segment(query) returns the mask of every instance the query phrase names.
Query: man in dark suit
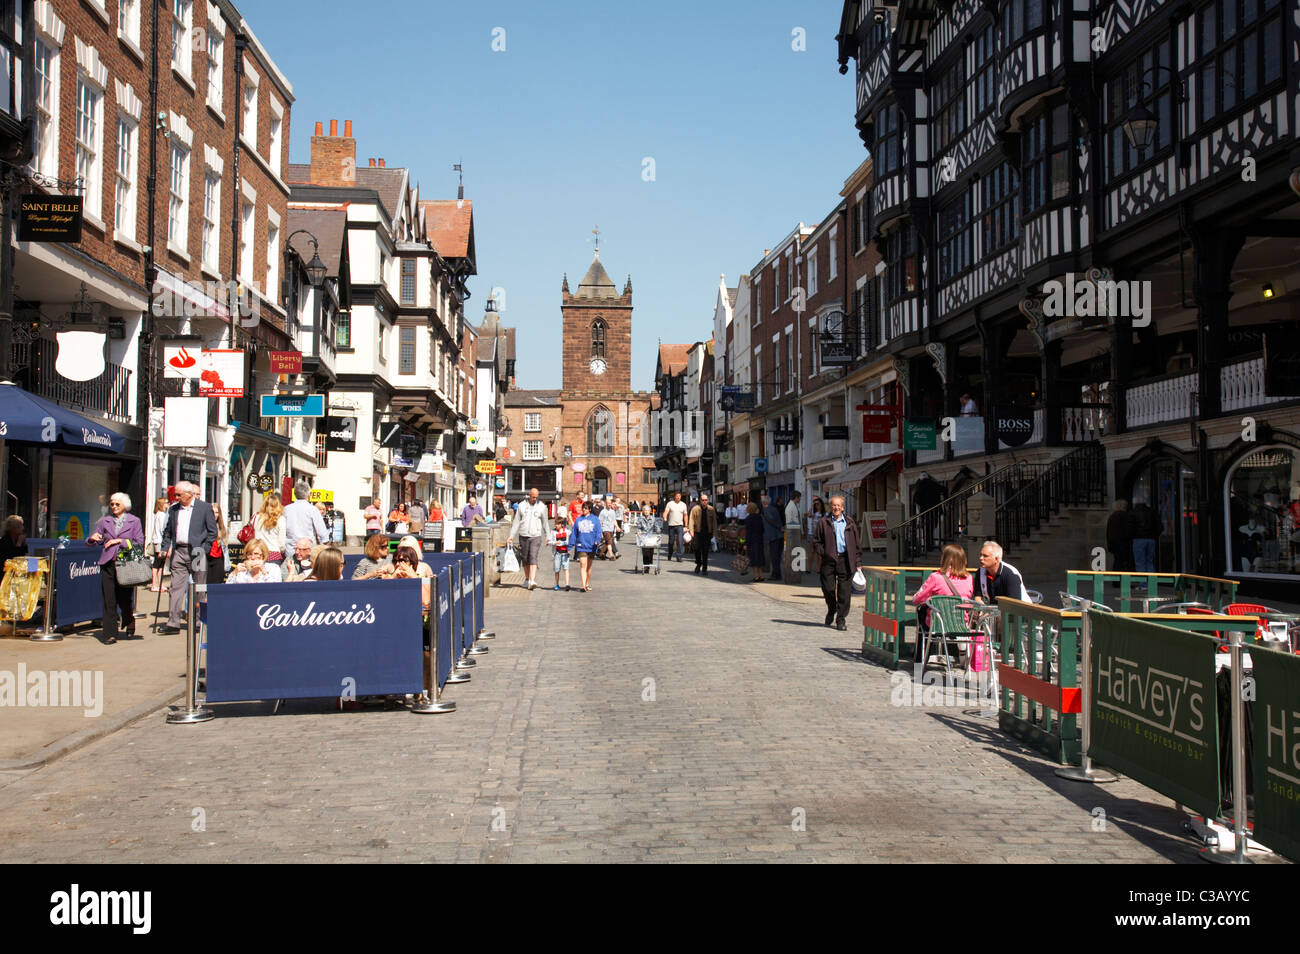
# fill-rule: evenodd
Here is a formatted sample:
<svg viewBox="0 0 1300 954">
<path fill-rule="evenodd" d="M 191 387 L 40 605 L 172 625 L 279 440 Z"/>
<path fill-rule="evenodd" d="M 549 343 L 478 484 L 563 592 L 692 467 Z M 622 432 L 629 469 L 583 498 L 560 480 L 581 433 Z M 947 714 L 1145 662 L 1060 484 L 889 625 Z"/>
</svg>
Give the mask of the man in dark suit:
<svg viewBox="0 0 1300 954">
<path fill-rule="evenodd" d="M 169 508 L 162 541 L 165 560 L 171 571 L 168 624 L 159 631 L 166 635 L 180 633 L 181 612 L 184 607 L 189 579 L 201 584 L 206 582 L 208 552 L 218 533 L 215 515 L 211 505 L 197 498 L 199 487 L 187 481 L 181 481 L 175 487 L 179 500 Z"/>
<path fill-rule="evenodd" d="M 701 493 L 700 501 L 690 512 L 688 525 L 693 537 L 692 544 L 695 548 L 696 559 L 695 574 L 707 575 L 709 556 L 713 538 L 716 534 L 718 520 L 716 510 L 710 503 L 708 495 Z"/>
<path fill-rule="evenodd" d="M 830 500 L 830 513 L 819 521 L 814 530 L 813 549 L 820 558 L 821 585 L 828 610 L 824 622 L 828 627 L 833 622 L 839 630 L 847 630 L 846 620 L 850 608 L 852 576 L 860 565 L 861 551 L 860 532 L 855 521 L 844 513 L 844 497 L 836 496 Z"/>
</svg>

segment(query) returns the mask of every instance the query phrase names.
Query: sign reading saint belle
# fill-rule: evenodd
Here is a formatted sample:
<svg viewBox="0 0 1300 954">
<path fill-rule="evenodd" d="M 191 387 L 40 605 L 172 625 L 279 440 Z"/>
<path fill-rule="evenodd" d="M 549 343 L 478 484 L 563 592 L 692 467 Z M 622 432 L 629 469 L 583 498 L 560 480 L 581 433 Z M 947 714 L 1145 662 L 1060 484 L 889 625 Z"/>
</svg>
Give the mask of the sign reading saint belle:
<svg viewBox="0 0 1300 954">
<path fill-rule="evenodd" d="M 82 196 L 27 194 L 19 197 L 18 218 L 18 240 L 26 242 L 80 242 L 82 235 Z"/>
</svg>

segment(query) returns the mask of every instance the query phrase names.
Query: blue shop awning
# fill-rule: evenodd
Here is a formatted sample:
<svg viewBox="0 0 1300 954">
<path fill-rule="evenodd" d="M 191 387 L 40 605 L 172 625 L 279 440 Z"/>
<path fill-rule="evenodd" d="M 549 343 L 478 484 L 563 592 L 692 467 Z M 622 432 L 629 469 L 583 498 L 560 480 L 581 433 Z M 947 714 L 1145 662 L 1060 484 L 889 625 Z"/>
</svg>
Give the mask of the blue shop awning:
<svg viewBox="0 0 1300 954">
<path fill-rule="evenodd" d="M 38 397 L 13 384 L 0 383 L 0 438 L 10 440 L 47 444 L 60 443 L 71 447 L 120 453 L 124 450 L 125 439 L 102 424 L 50 401 Z"/>
</svg>

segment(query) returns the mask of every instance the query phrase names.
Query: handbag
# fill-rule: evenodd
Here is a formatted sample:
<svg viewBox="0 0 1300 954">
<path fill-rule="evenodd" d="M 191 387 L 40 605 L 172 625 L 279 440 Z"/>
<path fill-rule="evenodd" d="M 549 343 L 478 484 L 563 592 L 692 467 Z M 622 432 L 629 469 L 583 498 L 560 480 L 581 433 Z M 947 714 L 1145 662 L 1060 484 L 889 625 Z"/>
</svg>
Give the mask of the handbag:
<svg viewBox="0 0 1300 954">
<path fill-rule="evenodd" d="M 730 569 L 742 574 L 746 572 L 750 569 L 750 564 L 746 554 L 741 554 L 733 559 Z"/>
<path fill-rule="evenodd" d="M 223 551 L 219 540 L 214 540 L 210 547 L 208 555 L 214 559 L 218 559 L 222 557 Z"/>
<path fill-rule="evenodd" d="M 242 544 L 248 544 L 254 537 L 255 533 L 255 529 L 251 521 L 242 526 L 237 535 L 238 541 Z"/>
<path fill-rule="evenodd" d="M 114 567 L 117 584 L 123 586 L 136 586 L 149 583 L 152 577 L 152 568 L 143 548 L 124 547 L 118 551 L 115 561 Z"/>
</svg>

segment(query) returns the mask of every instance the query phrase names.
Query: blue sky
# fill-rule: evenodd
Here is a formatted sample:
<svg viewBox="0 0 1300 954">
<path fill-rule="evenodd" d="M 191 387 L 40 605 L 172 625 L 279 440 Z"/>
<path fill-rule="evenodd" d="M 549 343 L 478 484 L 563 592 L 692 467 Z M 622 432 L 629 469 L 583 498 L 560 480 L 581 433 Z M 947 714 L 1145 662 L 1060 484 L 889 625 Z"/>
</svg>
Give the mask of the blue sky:
<svg viewBox="0 0 1300 954">
<path fill-rule="evenodd" d="M 565 272 L 574 284 L 592 261 L 592 226 L 600 226 L 601 259 L 620 287 L 630 272 L 634 289 L 633 388 L 651 388 L 658 342 L 708 339 L 718 275 L 725 272 L 729 286 L 799 222 L 816 223 L 835 205 L 842 182 L 867 155 L 853 127 L 853 73 L 839 75 L 834 41 L 841 5 L 837 2 L 678 3 L 457 3 L 374 0 L 362 6 L 327 0 L 310 5 L 244 0 L 239 9 L 294 87 L 290 161 L 307 162 L 314 122 L 353 119 L 359 166 L 373 156 L 410 169 L 425 198 L 455 198 L 457 160 L 464 163 L 466 195 L 474 201 L 478 271 L 467 313 L 476 322 L 492 286 L 506 290 L 504 320 L 518 329 L 517 385 L 529 389 L 561 386 L 559 289 Z M 654 159 L 654 182 L 642 179 L 644 158 Z M 806 50 L 794 51 L 794 29 L 804 30 Z M 491 48 L 497 27 L 504 29 L 504 52 Z"/>
</svg>

